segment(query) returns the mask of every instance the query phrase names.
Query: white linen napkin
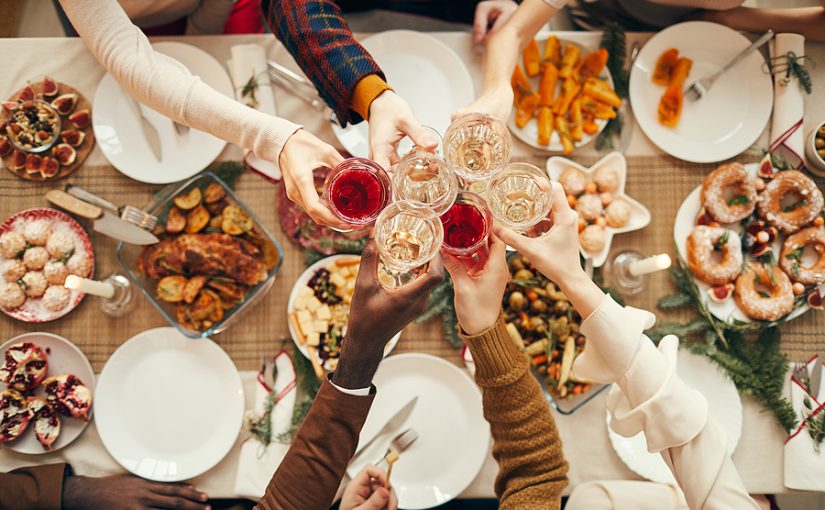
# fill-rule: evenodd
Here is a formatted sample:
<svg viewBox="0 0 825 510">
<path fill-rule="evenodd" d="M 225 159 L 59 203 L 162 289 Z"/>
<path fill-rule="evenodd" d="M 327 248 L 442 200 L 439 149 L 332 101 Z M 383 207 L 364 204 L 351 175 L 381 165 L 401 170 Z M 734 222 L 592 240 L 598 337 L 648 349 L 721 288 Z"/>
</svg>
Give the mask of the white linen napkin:
<svg viewBox="0 0 825 510">
<path fill-rule="evenodd" d="M 806 418 L 810 415 L 818 417 L 825 412 L 825 369 L 819 375 L 821 380 L 818 395 L 811 395 L 801 383 L 792 377 L 790 384 L 790 394 L 791 402 L 800 422 L 799 426 L 786 440 L 784 451 L 784 480 L 785 486 L 792 489 L 812 491 L 825 491 L 825 444 L 820 445 L 820 450 L 817 452 L 813 441 L 806 426 Z M 806 364 L 806 368 L 810 375 L 816 363 L 825 364 L 825 361 L 814 355 Z M 810 406 L 810 411 L 805 404 L 806 397 Z"/>
<path fill-rule="evenodd" d="M 265 448 L 256 438 L 251 437 L 242 443 L 234 490 L 238 496 L 257 500 L 264 495 L 267 485 L 289 449 L 289 445 L 276 442 L 277 436 L 290 428 L 296 399 L 295 383 L 296 379 L 294 365 L 290 355 L 285 350 L 274 356 L 278 374 L 273 391 L 277 394 L 285 393 L 273 408 L 271 413 L 272 427 L 272 436 L 270 444 Z M 264 412 L 266 398 L 269 391 L 259 375 L 255 395 L 254 408 L 259 414 Z"/>
<path fill-rule="evenodd" d="M 267 63 L 267 58 L 264 48 L 257 44 L 238 44 L 231 47 L 231 57 L 228 63 L 230 74 L 236 93 L 236 97 L 238 101 L 266 114 L 277 116 L 277 111 L 274 99 Z M 281 179 L 281 173 L 278 163 L 259 158 L 251 151 L 246 151 L 244 160 L 249 167 L 269 180 L 276 181 Z M 244 87 L 253 77 L 258 86 L 255 95 L 255 103 L 251 103 L 251 97 L 243 97 L 242 92 Z"/>
<path fill-rule="evenodd" d="M 781 157 L 794 168 L 801 168 L 804 164 L 803 156 L 804 150 L 803 120 L 804 106 L 804 92 L 799 83 L 797 78 L 791 75 L 789 81 L 784 72 L 774 73 L 774 104 L 772 117 L 770 143 L 770 152 Z M 805 53 L 805 37 L 799 34 L 789 33 L 776 34 L 770 45 L 771 58 L 780 57 L 792 52 L 798 57 L 802 57 Z"/>
</svg>

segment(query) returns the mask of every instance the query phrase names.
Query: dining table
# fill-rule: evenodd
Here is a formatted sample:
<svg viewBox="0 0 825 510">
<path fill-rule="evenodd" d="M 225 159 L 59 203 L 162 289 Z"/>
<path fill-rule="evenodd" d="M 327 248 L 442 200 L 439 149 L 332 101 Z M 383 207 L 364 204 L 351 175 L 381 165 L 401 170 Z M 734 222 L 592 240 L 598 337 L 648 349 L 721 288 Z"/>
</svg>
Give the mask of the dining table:
<svg viewBox="0 0 825 510">
<path fill-rule="evenodd" d="M 306 267 L 304 250 L 291 243 L 279 226 L 276 208 L 277 184 L 269 183 L 253 172 L 243 172 L 234 189 L 284 248 L 284 262 L 272 291 L 239 322 L 213 338 L 233 360 L 242 376 L 247 407 L 251 409 L 256 375 L 263 359 L 290 343 L 287 321 L 287 298 L 296 279 Z M 612 250 L 633 248 L 644 254 L 674 253 L 673 222 L 680 203 L 715 165 L 690 163 L 665 155 L 645 135 L 633 119 L 627 123 L 629 142 L 623 150 L 628 162 L 627 193 L 646 205 L 653 215 L 650 225 L 641 230 L 616 237 Z M 45 74 L 69 84 L 91 101 L 105 72 L 79 38 L 0 38 L 0 97 L 10 96 L 23 82 L 40 80 Z M 30 331 L 48 331 L 72 340 L 84 353 L 99 374 L 110 355 L 126 340 L 144 330 L 168 325 L 143 295 L 129 314 L 117 319 L 101 314 L 97 298 L 88 295 L 76 310 L 55 322 L 36 324 L 24 323 L 0 314 L 0 339 L 5 340 Z M 160 186 L 136 182 L 110 166 L 97 146 L 79 170 L 61 182 L 28 182 L 5 170 L 0 170 L 0 218 L 29 207 L 46 206 L 45 192 L 71 182 L 108 199 L 141 207 L 149 205 Z M 570 469 L 568 489 L 592 480 L 642 479 L 623 464 L 611 447 L 605 420 L 605 391 L 570 416 L 553 411 Z M 783 442 L 786 435 L 772 415 L 750 397 L 743 394 L 743 423 L 741 439 L 732 457 L 750 493 L 778 493 L 787 491 L 783 483 Z M 0 473 L 25 465 L 61 462 L 70 463 L 78 475 L 101 476 L 125 472 L 104 448 L 93 420 L 79 439 L 60 451 L 38 455 L 19 454 L 4 448 L 0 451 Z M 298 65 L 273 35 L 250 35 L 166 37 L 152 39 L 180 41 L 201 48 L 225 65 L 235 44 L 254 43 L 264 47 L 270 59 L 300 73 Z M 814 311 L 782 326 L 782 349 L 793 362 L 825 349 L 825 313 Z M 445 338 L 439 318 L 406 327 L 393 354 L 412 352 L 430 353 L 463 367 L 461 355 Z M 273 86 L 278 113 L 339 148 L 328 119 L 289 92 Z M 214 498 L 232 498 L 241 443 L 251 436 L 243 430 L 230 453 L 212 469 L 190 482 Z M 470 72 L 477 94 L 481 92 L 483 48 L 473 43 L 471 32 L 433 32 L 429 33 L 457 53 Z M 689 310 L 661 313 L 655 305 L 658 298 L 674 290 L 665 271 L 653 274 L 644 293 L 628 297 L 626 304 L 655 311 L 661 321 L 688 318 Z M 474 481 L 457 497 L 464 498 L 493 498 L 497 465 L 490 452 Z M 88 229 L 96 254 L 95 276 L 103 277 L 118 270 L 114 241 Z M 814 91 L 825 86 L 825 43 L 806 42 L 806 57 L 821 64 L 811 69 Z M 825 118 L 825 102 L 815 100 L 816 94 L 805 96 L 805 133 Z M 544 166 L 549 155 L 515 140 L 511 159 Z M 593 164 L 600 156 L 592 144 L 576 150 L 572 158 L 583 164 Z M 559 33 L 562 38 L 597 44 L 600 34 L 588 32 Z M 238 146 L 228 145 L 218 159 L 240 161 L 244 155 Z M 652 34 L 628 33 L 628 50 L 636 43 L 643 44 Z M 766 149 L 769 127 L 755 145 Z M 739 161 L 757 161 L 760 156 L 746 152 Z M 355 34 L 360 39 L 370 34 Z"/>
</svg>

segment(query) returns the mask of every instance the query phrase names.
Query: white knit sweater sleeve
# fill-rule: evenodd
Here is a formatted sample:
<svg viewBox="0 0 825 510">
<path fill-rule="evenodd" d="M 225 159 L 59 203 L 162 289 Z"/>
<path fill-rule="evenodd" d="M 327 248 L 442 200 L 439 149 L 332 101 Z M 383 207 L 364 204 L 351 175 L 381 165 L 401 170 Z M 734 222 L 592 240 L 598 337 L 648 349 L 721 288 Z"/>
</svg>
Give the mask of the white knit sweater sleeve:
<svg viewBox="0 0 825 510">
<path fill-rule="evenodd" d="M 260 157 L 277 163 L 284 143 L 300 126 L 283 119 L 264 114 L 239 103 L 215 90 L 190 73 L 187 68 L 175 60 L 154 51 L 146 36 L 129 19 L 116 0 L 59 0 L 67 16 L 91 52 L 103 66 L 130 95 L 142 103 L 176 121 L 251 150 Z"/>
</svg>

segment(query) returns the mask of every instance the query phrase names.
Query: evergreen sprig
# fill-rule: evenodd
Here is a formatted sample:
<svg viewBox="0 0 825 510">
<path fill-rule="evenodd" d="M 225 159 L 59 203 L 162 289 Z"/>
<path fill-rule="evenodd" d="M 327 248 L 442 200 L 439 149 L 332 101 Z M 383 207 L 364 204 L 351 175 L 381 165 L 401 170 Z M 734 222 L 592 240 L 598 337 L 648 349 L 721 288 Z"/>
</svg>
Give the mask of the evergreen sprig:
<svg viewBox="0 0 825 510">
<path fill-rule="evenodd" d="M 609 22 L 604 28 L 599 46 L 609 51 L 606 66 L 611 75 L 615 91 L 620 98 L 626 98 L 628 94 L 629 73 L 626 67 L 626 60 L 627 42 L 626 33 L 620 25 L 614 22 Z M 609 120 L 605 127 L 596 139 L 596 150 L 605 150 L 615 148 L 615 141 L 619 138 L 624 126 L 624 121 L 622 113 L 618 111 L 616 117 Z"/>
<path fill-rule="evenodd" d="M 453 284 L 449 276 L 445 276 L 444 280 L 437 286 L 433 290 L 430 295 L 427 308 L 424 313 L 414 320 L 417 323 L 422 323 L 436 317 L 440 316 L 442 320 L 442 325 L 445 336 L 453 348 L 459 348 L 463 342 L 459 336 L 458 321 L 454 306 L 454 291 Z"/>
</svg>

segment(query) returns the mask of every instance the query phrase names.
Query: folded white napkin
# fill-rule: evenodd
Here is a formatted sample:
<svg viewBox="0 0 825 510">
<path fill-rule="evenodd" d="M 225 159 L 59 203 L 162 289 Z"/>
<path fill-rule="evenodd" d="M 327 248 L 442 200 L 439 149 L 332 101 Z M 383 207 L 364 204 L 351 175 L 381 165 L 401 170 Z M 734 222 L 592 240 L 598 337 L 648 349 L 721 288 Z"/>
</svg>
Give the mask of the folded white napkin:
<svg viewBox="0 0 825 510">
<path fill-rule="evenodd" d="M 267 65 L 267 58 L 264 48 L 257 44 L 238 44 L 231 47 L 231 58 L 228 62 L 228 65 L 238 101 L 266 114 L 277 116 L 277 112 Z M 250 168 L 270 180 L 276 181 L 281 179 L 281 173 L 278 163 L 260 158 L 248 150 L 245 155 L 245 161 Z M 253 79 L 257 85 L 254 103 L 251 98 L 242 96 L 244 86 Z"/>
<path fill-rule="evenodd" d="M 276 395 L 283 394 L 271 411 L 272 428 L 272 441 L 266 448 L 255 438 L 249 438 L 242 444 L 234 490 L 238 496 L 257 500 L 264 495 L 267 485 L 289 449 L 289 445 L 277 443 L 277 436 L 290 429 L 297 393 L 295 386 L 296 378 L 293 362 L 290 355 L 285 351 L 281 351 L 275 358 L 278 374 L 273 390 Z M 266 399 L 269 392 L 260 375 L 256 387 L 254 408 L 259 414 L 264 412 Z"/>
<path fill-rule="evenodd" d="M 818 453 L 806 425 L 810 415 L 821 419 L 821 414 L 825 412 L 825 369 L 820 374 L 820 383 L 818 395 L 811 395 L 801 383 L 792 377 L 790 384 L 790 394 L 791 402 L 800 422 L 798 428 L 792 432 L 786 441 L 784 449 L 784 480 L 785 486 L 792 489 L 814 491 L 825 491 L 825 444 L 820 445 Z M 825 361 L 814 355 L 807 363 L 806 368 L 810 375 L 813 371 L 814 364 L 825 364 Z M 805 403 L 806 398 L 809 406 Z"/>
<path fill-rule="evenodd" d="M 772 117 L 770 143 L 770 152 L 784 159 L 794 168 L 801 168 L 804 163 L 803 159 L 804 147 L 803 122 L 804 104 L 804 91 L 800 86 L 797 78 L 791 75 L 789 80 L 784 72 L 774 73 L 774 105 Z M 776 34 L 770 45 L 772 58 L 785 56 L 792 51 L 798 58 L 805 55 L 805 37 L 799 34 L 787 33 Z"/>
</svg>

